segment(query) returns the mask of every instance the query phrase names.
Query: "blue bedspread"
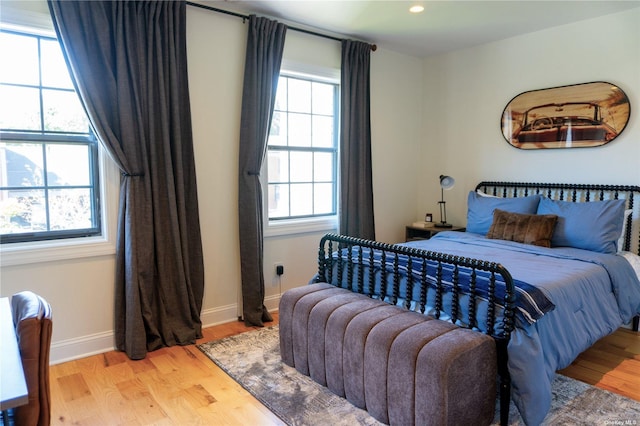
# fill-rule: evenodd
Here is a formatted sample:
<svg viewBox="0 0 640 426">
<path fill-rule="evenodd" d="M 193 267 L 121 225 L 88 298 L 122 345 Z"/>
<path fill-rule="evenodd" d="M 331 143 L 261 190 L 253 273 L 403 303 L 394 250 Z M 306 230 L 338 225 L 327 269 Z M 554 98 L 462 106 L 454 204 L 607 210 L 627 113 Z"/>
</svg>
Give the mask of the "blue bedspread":
<svg viewBox="0 0 640 426">
<path fill-rule="evenodd" d="M 556 371 L 567 366 L 582 352 L 591 346 L 599 339 L 611 333 L 640 312 L 640 282 L 626 259 L 618 255 L 604 254 L 572 248 L 546 248 L 499 240 L 491 240 L 477 234 L 457 232 L 441 232 L 429 240 L 417 241 L 403 244 L 423 249 L 499 262 L 509 270 L 514 279 L 526 282 L 539 288 L 555 306 L 554 310 L 547 313 L 534 323 L 529 323 L 516 319 L 516 328 L 512 334 L 508 349 L 509 355 L 509 369 L 512 380 L 512 397 L 526 423 L 531 426 L 540 424 L 548 412 L 551 402 L 551 383 Z"/>
</svg>

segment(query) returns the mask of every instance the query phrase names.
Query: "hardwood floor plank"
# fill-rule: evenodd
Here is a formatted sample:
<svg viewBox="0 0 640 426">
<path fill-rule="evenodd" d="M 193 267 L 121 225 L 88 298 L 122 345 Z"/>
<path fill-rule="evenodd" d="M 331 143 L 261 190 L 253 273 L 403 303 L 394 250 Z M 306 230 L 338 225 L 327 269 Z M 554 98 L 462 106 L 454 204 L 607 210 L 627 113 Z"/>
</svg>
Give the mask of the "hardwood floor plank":
<svg viewBox="0 0 640 426">
<path fill-rule="evenodd" d="M 131 361 L 123 352 L 110 352 L 51 366 L 52 425 L 88 425 L 92 426 L 131 425 L 219 425 L 223 426 L 268 425 L 285 425 L 282 421 L 226 374 L 193 345 L 165 348 L 152 352 L 143 360 Z M 610 336 L 600 340 L 559 373 L 640 401 L 640 334 L 621 328 Z M 202 337 L 197 344 L 256 329 L 235 321 L 230 323 L 204 329 Z M 275 312 L 273 324 L 277 324 L 278 316 Z"/>
<path fill-rule="evenodd" d="M 92 395 L 82 373 L 74 373 L 76 374 L 67 375 L 58 379 L 62 393 L 63 399 L 68 402 L 83 398 Z"/>
<path fill-rule="evenodd" d="M 640 333 L 625 328 L 621 328 L 614 333 L 599 340 L 589 349 L 576 358 L 572 364 L 559 372 L 567 376 L 628 397 L 640 401 Z"/>
</svg>

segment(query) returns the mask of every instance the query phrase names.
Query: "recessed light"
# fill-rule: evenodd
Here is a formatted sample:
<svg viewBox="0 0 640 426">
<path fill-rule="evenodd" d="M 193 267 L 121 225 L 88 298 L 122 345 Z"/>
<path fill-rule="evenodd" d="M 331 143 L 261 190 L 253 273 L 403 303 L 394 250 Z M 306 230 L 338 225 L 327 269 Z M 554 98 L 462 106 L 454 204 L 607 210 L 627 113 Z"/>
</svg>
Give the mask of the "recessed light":
<svg viewBox="0 0 640 426">
<path fill-rule="evenodd" d="M 409 11 L 412 13 L 420 13 L 424 11 L 424 7 L 421 5 L 415 5 L 411 7 L 410 7 Z"/>
</svg>

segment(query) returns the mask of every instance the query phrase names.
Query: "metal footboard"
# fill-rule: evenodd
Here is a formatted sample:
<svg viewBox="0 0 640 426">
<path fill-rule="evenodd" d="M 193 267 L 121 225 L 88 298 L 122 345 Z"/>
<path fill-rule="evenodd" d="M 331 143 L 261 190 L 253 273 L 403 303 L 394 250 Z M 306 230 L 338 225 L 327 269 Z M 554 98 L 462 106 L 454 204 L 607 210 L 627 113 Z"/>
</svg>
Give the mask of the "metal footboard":
<svg viewBox="0 0 640 426">
<path fill-rule="evenodd" d="M 388 244 L 334 234 L 327 234 L 320 241 L 318 256 L 318 273 L 315 282 L 324 282 L 413 310 L 439 318 L 444 318 L 462 327 L 473 329 L 489 335 L 495 339 L 498 357 L 501 424 L 507 424 L 510 398 L 510 377 L 507 365 L 507 345 L 514 326 L 515 306 L 515 293 L 513 279 L 508 271 L 498 263 L 423 250 L 405 246 Z M 477 284 L 477 277 L 481 274 L 488 279 L 488 293 L 480 294 Z M 481 298 L 486 304 L 486 309 L 480 309 L 478 302 Z M 499 286 L 504 286 L 502 298 L 496 290 Z M 461 281 L 462 270 L 467 280 Z M 445 296 L 450 302 L 447 306 L 444 302 Z"/>
</svg>

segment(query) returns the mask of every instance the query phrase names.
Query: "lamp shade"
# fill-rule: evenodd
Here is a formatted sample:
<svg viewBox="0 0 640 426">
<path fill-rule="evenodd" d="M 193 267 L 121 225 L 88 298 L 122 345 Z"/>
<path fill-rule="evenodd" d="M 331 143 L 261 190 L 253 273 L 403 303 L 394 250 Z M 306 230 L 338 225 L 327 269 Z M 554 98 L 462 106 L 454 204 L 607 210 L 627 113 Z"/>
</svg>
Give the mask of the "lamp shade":
<svg viewBox="0 0 640 426">
<path fill-rule="evenodd" d="M 442 189 L 447 190 L 452 189 L 455 184 L 455 180 L 453 177 L 444 175 L 440 175 L 440 185 Z"/>
</svg>

